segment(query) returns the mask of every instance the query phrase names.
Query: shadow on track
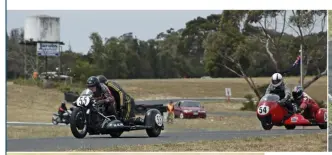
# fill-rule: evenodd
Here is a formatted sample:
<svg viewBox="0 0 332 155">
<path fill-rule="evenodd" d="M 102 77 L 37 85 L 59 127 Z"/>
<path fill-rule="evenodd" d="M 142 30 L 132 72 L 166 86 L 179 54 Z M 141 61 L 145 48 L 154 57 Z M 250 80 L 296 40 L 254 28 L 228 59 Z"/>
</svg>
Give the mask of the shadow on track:
<svg viewBox="0 0 332 155">
<path fill-rule="evenodd" d="M 84 139 L 150 139 L 165 138 L 169 137 L 171 136 L 166 136 L 164 135 L 156 137 L 141 136 L 137 135 L 139 136 L 123 136 L 116 138 L 112 138 L 111 136 L 105 137 L 107 136 L 101 136 L 95 137 L 97 136 L 91 137 L 87 137 Z"/>
</svg>

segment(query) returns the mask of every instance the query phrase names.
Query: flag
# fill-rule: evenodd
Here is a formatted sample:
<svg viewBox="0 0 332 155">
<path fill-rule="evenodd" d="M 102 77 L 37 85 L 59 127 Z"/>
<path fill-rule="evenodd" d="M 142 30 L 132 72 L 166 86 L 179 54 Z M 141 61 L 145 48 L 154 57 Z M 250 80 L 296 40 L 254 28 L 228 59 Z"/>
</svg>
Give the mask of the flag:
<svg viewBox="0 0 332 155">
<path fill-rule="evenodd" d="M 292 66 L 293 67 L 300 64 L 301 58 L 301 56 L 298 56 Z"/>
<path fill-rule="evenodd" d="M 301 56 L 299 55 L 296 59 L 295 61 L 290 68 L 280 73 L 283 75 L 290 72 L 291 70 L 301 63 Z"/>
</svg>

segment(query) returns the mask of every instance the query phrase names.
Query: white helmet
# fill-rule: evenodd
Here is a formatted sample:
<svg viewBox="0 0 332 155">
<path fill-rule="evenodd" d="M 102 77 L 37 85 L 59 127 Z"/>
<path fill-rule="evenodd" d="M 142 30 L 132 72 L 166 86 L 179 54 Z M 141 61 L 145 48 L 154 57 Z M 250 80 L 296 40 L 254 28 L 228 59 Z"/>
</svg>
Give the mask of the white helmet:
<svg viewBox="0 0 332 155">
<path fill-rule="evenodd" d="M 274 73 L 272 76 L 271 82 L 274 87 L 276 87 L 280 86 L 283 82 L 283 78 L 281 74 L 279 73 Z"/>
</svg>

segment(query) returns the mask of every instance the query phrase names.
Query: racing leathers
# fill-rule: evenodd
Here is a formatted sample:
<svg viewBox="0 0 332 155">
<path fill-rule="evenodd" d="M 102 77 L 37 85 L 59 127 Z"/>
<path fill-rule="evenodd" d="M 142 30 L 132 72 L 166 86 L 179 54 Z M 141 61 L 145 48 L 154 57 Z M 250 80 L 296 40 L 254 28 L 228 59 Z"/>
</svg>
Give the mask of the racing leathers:
<svg viewBox="0 0 332 155">
<path fill-rule="evenodd" d="M 284 82 L 277 87 L 274 87 L 271 83 L 266 90 L 265 94 L 275 94 L 279 96 L 280 98 L 279 103 L 280 105 L 285 107 L 288 111 L 288 115 L 285 116 L 283 120 L 283 121 L 287 119 L 293 114 L 295 113 L 297 109 L 295 104 L 294 104 L 290 101 L 291 97 L 291 92 L 289 88 L 288 88 Z"/>
<path fill-rule="evenodd" d="M 97 104 L 105 104 L 106 109 L 106 113 L 110 114 L 111 115 L 116 115 L 114 100 L 114 98 L 111 92 L 105 84 L 101 83 L 99 83 L 96 90 L 93 94 L 93 98 L 97 101 Z"/>
<path fill-rule="evenodd" d="M 63 101 L 58 109 L 58 114 L 61 121 L 62 121 L 63 117 L 63 115 L 66 111 L 67 113 L 67 108 L 64 102 Z"/>
<path fill-rule="evenodd" d="M 136 123 L 142 123 L 142 120 L 135 120 L 135 113 L 134 111 L 135 107 L 135 103 L 134 99 L 121 88 L 116 82 L 109 80 L 108 79 L 105 83 L 114 96 L 116 103 L 117 103 L 116 106 L 117 110 L 121 113 L 118 116 L 124 120 L 126 122 L 130 124 L 135 122 Z M 140 119 L 139 117 L 138 119 Z"/>
<path fill-rule="evenodd" d="M 305 93 L 303 93 L 303 95 L 302 99 L 296 101 L 295 99 L 295 102 L 299 107 L 298 113 L 299 112 L 303 111 L 303 116 L 308 119 L 312 119 L 316 117 L 316 114 L 320 108 L 318 104 L 309 96 Z"/>
</svg>

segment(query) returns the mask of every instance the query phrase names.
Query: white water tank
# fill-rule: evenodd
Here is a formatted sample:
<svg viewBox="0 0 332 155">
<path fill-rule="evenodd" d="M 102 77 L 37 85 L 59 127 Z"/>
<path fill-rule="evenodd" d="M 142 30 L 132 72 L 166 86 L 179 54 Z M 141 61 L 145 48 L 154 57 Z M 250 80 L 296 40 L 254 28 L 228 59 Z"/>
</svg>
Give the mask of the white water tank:
<svg viewBox="0 0 332 155">
<path fill-rule="evenodd" d="M 35 41 L 39 41 L 56 42 L 60 42 L 60 18 L 58 17 L 53 17 L 45 15 L 40 15 L 38 16 L 32 16 L 28 17 L 25 19 L 24 32 L 24 39 L 27 41 L 31 41 L 29 40 Z"/>
</svg>

